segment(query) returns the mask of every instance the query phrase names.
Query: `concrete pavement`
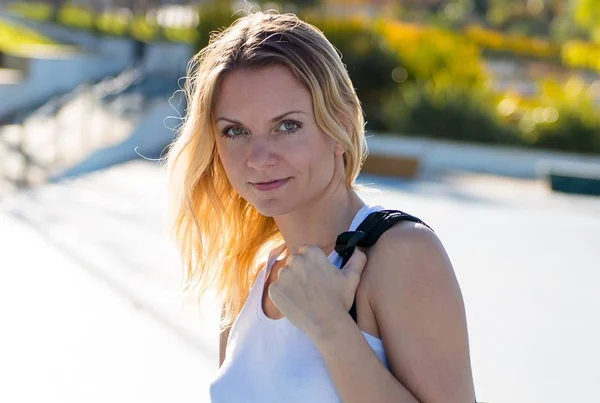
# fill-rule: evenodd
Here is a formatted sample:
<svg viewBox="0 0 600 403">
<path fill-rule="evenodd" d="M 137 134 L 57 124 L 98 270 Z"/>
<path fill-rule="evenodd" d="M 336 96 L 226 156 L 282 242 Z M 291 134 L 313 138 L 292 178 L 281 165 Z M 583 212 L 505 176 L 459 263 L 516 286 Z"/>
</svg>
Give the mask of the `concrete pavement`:
<svg viewBox="0 0 600 403">
<path fill-rule="evenodd" d="M 141 173 L 134 166 L 114 171 L 80 181 L 76 184 L 43 187 L 33 192 L 17 195 L 0 206 L 0 321 L 2 328 L 0 335 L 0 376 L 3 380 L 0 395 L 1 402 L 164 402 L 207 401 L 207 386 L 217 364 L 217 338 L 215 308 L 209 307 L 203 321 L 199 322 L 192 309 L 183 309 L 178 287 L 180 274 L 176 262 L 176 256 L 168 238 L 161 230 L 162 201 L 143 192 L 148 191 L 154 194 L 162 181 L 156 169 L 143 164 Z M 127 183 L 135 177 L 135 184 Z M 144 207 L 142 199 L 149 201 Z"/>
<path fill-rule="evenodd" d="M 136 161 L 64 182 L 45 185 L 32 191 L 13 195 L 0 206 L 0 319 L 3 329 L 0 338 L 0 374 L 10 387 L 0 389 L 0 401 L 15 402 L 36 401 L 55 402 L 106 401 L 123 402 L 206 401 L 206 388 L 217 363 L 216 307 L 207 305 L 202 319 L 182 307 L 178 284 L 181 274 L 175 250 L 166 233 L 166 175 L 152 163 Z M 422 218 L 436 230 L 452 259 L 465 299 L 478 401 L 495 403 L 557 403 L 600 400 L 600 374 L 596 368 L 600 355 L 600 324 L 596 319 L 600 310 L 599 283 L 600 200 L 590 197 L 553 194 L 539 182 L 466 174 L 423 178 L 417 182 L 363 175 L 360 182 L 380 189 L 362 193 L 364 200 L 407 211 Z"/>
<path fill-rule="evenodd" d="M 0 218 L 2 261 L 0 273 L 0 320 L 2 324 L 0 339 L 0 376 L 3 381 L 0 390 L 0 401 L 9 403 L 52 402 L 164 402 L 207 401 L 207 382 L 216 364 L 211 345 L 196 350 L 155 318 L 147 309 L 147 301 L 138 302 L 90 272 L 56 247 L 34 228 L 4 213 Z"/>
</svg>

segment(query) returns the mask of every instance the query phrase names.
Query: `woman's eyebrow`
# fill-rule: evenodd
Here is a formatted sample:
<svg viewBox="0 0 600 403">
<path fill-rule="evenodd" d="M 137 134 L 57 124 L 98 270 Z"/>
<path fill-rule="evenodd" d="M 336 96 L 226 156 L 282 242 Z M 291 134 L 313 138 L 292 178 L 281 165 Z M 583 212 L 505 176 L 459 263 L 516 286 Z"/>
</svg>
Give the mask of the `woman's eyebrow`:
<svg viewBox="0 0 600 403">
<path fill-rule="evenodd" d="M 302 111 L 290 111 L 275 117 L 270 121 L 274 123 L 282 119 L 288 115 L 290 114 L 297 113 L 305 114 L 306 116 L 306 113 Z"/>
<path fill-rule="evenodd" d="M 290 111 L 277 116 L 270 120 L 274 123 L 284 118 L 288 115 L 296 113 L 304 114 L 306 115 L 308 114 L 302 111 L 298 111 L 294 110 L 295 111 Z M 243 126 L 242 122 L 236 120 L 223 117 L 219 117 L 216 121 L 217 122 L 221 121 L 221 120 L 230 122 L 231 123 Z"/>
</svg>

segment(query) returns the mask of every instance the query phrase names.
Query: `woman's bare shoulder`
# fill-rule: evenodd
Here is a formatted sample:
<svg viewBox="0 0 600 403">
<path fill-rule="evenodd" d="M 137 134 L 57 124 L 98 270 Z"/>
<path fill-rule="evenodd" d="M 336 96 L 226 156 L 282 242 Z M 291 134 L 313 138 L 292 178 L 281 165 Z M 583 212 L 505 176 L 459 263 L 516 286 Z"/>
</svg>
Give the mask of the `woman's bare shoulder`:
<svg viewBox="0 0 600 403">
<path fill-rule="evenodd" d="M 449 258 L 438 236 L 424 225 L 404 222 L 389 229 L 370 250 L 361 282 L 366 281 L 368 299 L 374 313 L 392 373 L 421 401 L 474 401 L 465 311 L 462 294 Z"/>
<path fill-rule="evenodd" d="M 452 270 L 445 248 L 436 234 L 425 225 L 412 222 L 404 221 L 395 225 L 381 235 L 378 241 L 368 250 L 368 262 L 361 281 L 374 282 L 378 284 L 396 280 L 405 279 L 409 276 L 420 276 L 413 271 L 422 272 L 429 270 Z"/>
</svg>

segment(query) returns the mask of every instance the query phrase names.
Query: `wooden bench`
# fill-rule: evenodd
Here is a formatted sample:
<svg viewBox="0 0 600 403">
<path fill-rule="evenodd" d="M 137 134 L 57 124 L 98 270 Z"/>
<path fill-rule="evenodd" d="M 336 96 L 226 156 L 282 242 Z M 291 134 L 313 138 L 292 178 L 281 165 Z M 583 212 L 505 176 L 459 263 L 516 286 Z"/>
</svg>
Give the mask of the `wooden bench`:
<svg viewBox="0 0 600 403">
<path fill-rule="evenodd" d="M 412 179 L 417 177 L 420 166 L 420 160 L 418 157 L 409 155 L 395 155 L 373 154 L 369 154 L 363 165 L 361 172 L 371 174 L 408 178 Z"/>
</svg>

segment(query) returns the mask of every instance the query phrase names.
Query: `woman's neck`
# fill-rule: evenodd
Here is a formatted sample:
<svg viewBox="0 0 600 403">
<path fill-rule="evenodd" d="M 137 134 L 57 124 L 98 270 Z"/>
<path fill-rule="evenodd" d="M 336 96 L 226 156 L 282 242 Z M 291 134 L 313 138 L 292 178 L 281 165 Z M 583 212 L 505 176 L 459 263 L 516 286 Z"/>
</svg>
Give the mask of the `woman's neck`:
<svg viewBox="0 0 600 403">
<path fill-rule="evenodd" d="M 347 231 L 353 219 L 364 203 L 353 189 L 346 189 L 344 185 L 340 191 L 319 199 L 311 204 L 297 209 L 287 214 L 274 217 L 276 224 L 284 239 L 287 250 L 286 254 L 297 253 L 300 246 L 307 244 L 319 246 L 327 256 L 334 250 L 336 238 L 340 233 Z"/>
</svg>

